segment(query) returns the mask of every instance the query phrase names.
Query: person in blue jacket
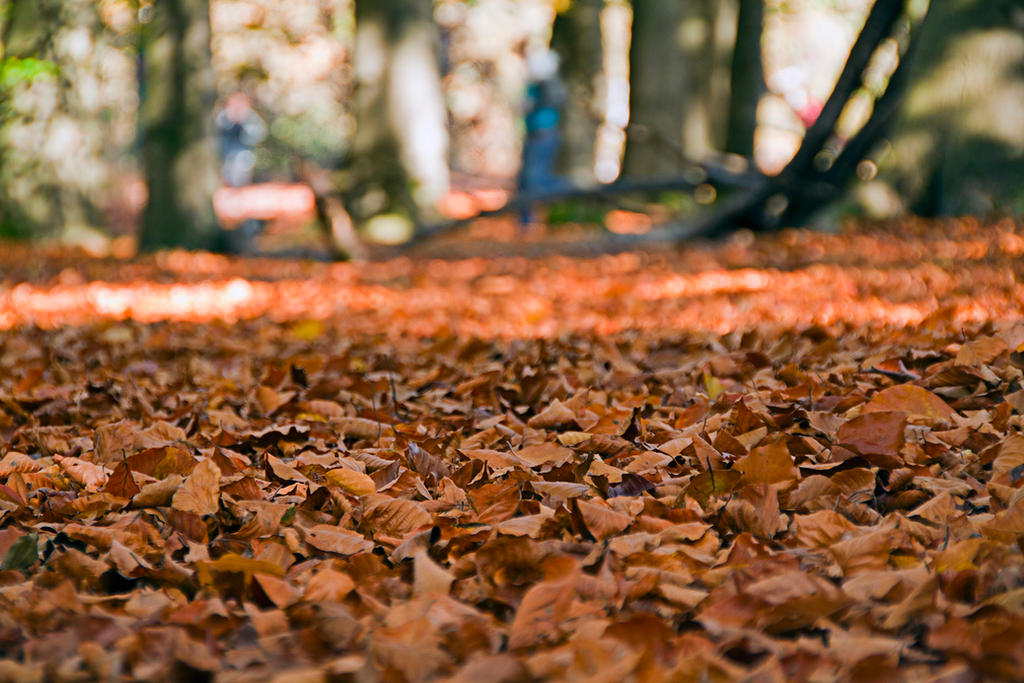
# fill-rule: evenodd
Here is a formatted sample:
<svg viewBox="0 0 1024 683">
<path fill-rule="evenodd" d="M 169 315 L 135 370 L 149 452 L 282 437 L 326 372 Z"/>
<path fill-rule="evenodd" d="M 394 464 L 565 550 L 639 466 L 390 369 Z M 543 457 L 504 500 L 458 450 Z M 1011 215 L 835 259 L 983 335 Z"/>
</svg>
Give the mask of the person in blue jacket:
<svg viewBox="0 0 1024 683">
<path fill-rule="evenodd" d="M 528 76 L 524 112 L 526 134 L 524 139 L 522 161 L 518 179 L 518 192 L 527 194 L 557 189 L 563 182 L 556 177 L 554 169 L 560 146 L 560 129 L 561 111 L 566 101 L 567 91 L 559 76 L 559 57 L 553 50 L 545 49 L 528 53 L 527 60 Z M 533 212 L 531 208 L 524 208 L 519 217 L 524 226 L 533 222 Z"/>
</svg>

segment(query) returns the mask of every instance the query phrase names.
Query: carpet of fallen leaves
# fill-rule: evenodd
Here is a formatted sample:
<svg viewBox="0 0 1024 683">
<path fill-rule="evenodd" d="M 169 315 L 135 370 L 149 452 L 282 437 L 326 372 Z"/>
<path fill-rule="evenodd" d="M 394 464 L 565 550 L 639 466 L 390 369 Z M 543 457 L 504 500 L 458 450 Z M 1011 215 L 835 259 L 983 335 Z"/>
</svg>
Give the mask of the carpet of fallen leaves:
<svg viewBox="0 0 1024 683">
<path fill-rule="evenodd" d="M 793 232 L 671 251 L 590 258 L 415 260 L 333 265 L 170 253 L 133 261 L 85 260 L 70 251 L 0 247 L 0 680 L 448 681 L 875 680 L 1020 680 L 1024 671 L 1024 225 L 911 221 L 835 235 Z"/>
</svg>

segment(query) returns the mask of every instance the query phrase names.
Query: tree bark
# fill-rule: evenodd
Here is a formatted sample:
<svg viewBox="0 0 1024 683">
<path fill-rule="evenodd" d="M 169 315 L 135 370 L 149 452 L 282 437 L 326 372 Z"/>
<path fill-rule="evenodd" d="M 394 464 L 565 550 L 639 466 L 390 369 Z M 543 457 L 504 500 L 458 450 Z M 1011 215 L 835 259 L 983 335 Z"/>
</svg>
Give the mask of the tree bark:
<svg viewBox="0 0 1024 683">
<path fill-rule="evenodd" d="M 714 13 L 711 4 L 705 0 L 686 2 L 679 0 L 633 0 L 633 21 L 630 54 L 630 127 L 623 167 L 625 175 L 656 175 L 678 171 L 684 158 L 702 159 L 710 150 L 710 115 L 711 77 L 714 55 Z"/>
<path fill-rule="evenodd" d="M 659 0 L 632 0 L 633 20 L 629 60 L 630 76 L 630 124 L 623 164 L 623 173 L 628 176 L 658 175 L 674 172 L 678 167 L 677 159 L 663 151 L 666 145 L 682 150 L 682 118 L 686 100 L 686 59 L 677 37 L 685 15 L 682 2 Z"/>
<path fill-rule="evenodd" d="M 61 160 L 39 153 L 38 148 L 15 133 L 17 126 L 25 123 L 53 132 L 59 123 L 72 123 L 76 126 L 87 126 L 89 114 L 76 107 L 75 84 L 62 70 L 73 73 L 77 63 L 56 45 L 61 30 L 78 22 L 87 23 L 95 18 L 91 6 L 50 0 L 9 0 L 2 8 L 2 33 L 0 37 L 0 62 L 5 72 L 5 82 L 0 85 L 0 234 L 37 238 L 100 225 L 102 221 L 89 188 L 89 179 L 77 175 L 72 179 L 61 175 L 61 163 L 82 150 L 74 150 Z M 53 94 L 32 94 L 30 84 L 39 78 L 51 80 L 56 87 Z M 40 133 L 36 133 L 34 142 L 38 145 Z"/>
<path fill-rule="evenodd" d="M 209 0 L 161 0 L 151 5 L 152 20 L 142 27 L 140 51 L 140 126 L 142 163 L 149 194 L 144 211 L 140 247 L 145 250 L 179 246 L 190 248 L 217 248 L 219 232 L 211 198 L 219 184 L 218 157 L 213 129 L 213 110 L 215 102 L 214 78 L 211 66 Z"/>
<path fill-rule="evenodd" d="M 739 0 L 734 47 L 731 64 L 730 83 L 730 98 L 728 114 L 728 126 L 724 151 L 752 158 L 754 147 L 754 137 L 757 125 L 757 106 L 766 89 L 764 77 L 761 46 L 764 0 Z"/>
<path fill-rule="evenodd" d="M 338 176 L 337 186 L 355 223 L 374 239 L 399 242 L 410 237 L 414 225 L 434 216 L 437 203 L 449 188 L 448 138 L 438 56 L 438 32 L 432 16 L 432 3 L 428 0 L 357 0 L 355 4 L 356 32 L 354 63 L 356 80 L 353 108 L 358 125 L 346 166 Z"/>
<path fill-rule="evenodd" d="M 893 127 L 891 153 L 882 158 L 879 178 L 899 202 L 889 209 L 932 216 L 999 213 L 1024 214 L 1024 88 L 1024 13 L 1018 0 L 970 0 L 955 3 L 933 1 L 922 34 L 920 48 L 911 71 L 905 104 Z"/>
<path fill-rule="evenodd" d="M 561 73 L 569 94 L 563 113 L 563 142 L 558 171 L 578 184 L 594 183 L 594 153 L 600 115 L 595 111 L 595 100 L 602 72 L 602 40 L 600 18 L 604 0 L 576 0 L 567 10 L 556 17 L 552 33 L 552 49 L 562 58 Z"/>
</svg>

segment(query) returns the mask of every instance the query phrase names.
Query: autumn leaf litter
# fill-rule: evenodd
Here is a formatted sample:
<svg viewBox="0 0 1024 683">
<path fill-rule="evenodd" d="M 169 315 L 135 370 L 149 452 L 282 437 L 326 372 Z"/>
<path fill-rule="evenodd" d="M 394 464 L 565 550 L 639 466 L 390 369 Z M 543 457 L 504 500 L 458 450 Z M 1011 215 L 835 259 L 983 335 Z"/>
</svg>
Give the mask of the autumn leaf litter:
<svg viewBox="0 0 1024 683">
<path fill-rule="evenodd" d="M 164 680 L 209 675 L 218 680 L 643 680 L 1020 678 L 1024 673 L 1024 385 L 1024 337 L 1011 240 L 1005 224 L 962 235 L 952 223 L 943 237 L 953 244 L 990 244 L 974 262 L 936 265 L 949 276 L 958 307 L 911 293 L 883 295 L 863 265 L 843 264 L 837 248 L 867 237 L 810 237 L 853 282 L 847 300 L 918 306 L 925 316 L 912 325 L 773 321 L 769 295 L 756 288 L 672 298 L 682 312 L 689 296 L 710 316 L 721 297 L 751 320 L 729 332 L 642 324 L 601 327 L 574 299 L 561 312 L 543 296 L 514 321 L 528 333 L 508 335 L 510 291 L 492 283 L 492 310 L 473 302 L 474 336 L 460 329 L 456 306 L 438 319 L 416 308 L 416 290 L 436 286 L 409 274 L 406 311 L 382 294 L 394 326 L 374 312 L 285 320 L 114 322 L 94 312 L 48 329 L 16 322 L 0 338 L 0 680 Z M 663 313 L 635 293 L 649 273 L 640 268 L 601 280 L 602 301 L 585 304 L 607 322 Z M 880 265 L 889 283 L 921 265 L 896 261 Z M 927 238 L 909 233 L 872 237 L 911 249 Z M 496 274 L 530 293 L 528 270 Z M 749 262 L 768 253 L 764 242 L 743 246 Z M 25 275 L 38 294 L 60 284 Z M 777 291 L 783 311 L 799 294 Z M 678 281 L 692 288 L 698 273 L 680 272 Z M 577 280 L 585 283 L 593 267 L 581 262 Z M 552 334 L 539 334 L 549 317 L 559 320 Z M 733 243 L 709 251 L 726 261 Z M 985 317 L 968 303 L 987 302 Z"/>
</svg>

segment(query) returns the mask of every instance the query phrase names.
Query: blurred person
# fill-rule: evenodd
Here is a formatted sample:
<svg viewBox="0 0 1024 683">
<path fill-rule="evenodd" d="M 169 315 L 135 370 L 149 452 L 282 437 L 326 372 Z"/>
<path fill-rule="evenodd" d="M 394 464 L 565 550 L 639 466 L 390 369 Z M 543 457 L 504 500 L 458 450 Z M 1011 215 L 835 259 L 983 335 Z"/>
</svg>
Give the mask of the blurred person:
<svg viewBox="0 0 1024 683">
<path fill-rule="evenodd" d="M 528 53 L 526 58 L 528 75 L 524 106 L 524 120 L 526 133 L 523 145 L 522 161 L 517 186 L 520 194 L 546 190 L 556 190 L 563 182 L 555 176 L 554 169 L 560 145 L 560 132 L 559 127 L 563 107 L 567 98 L 567 90 L 559 75 L 560 60 L 558 54 L 551 49 L 545 48 Z M 520 216 L 521 224 L 525 226 L 533 222 L 533 211 L 527 207 L 522 210 Z"/>
<path fill-rule="evenodd" d="M 223 108 L 217 113 L 216 120 L 222 159 L 222 178 L 224 183 L 230 187 L 242 187 L 252 184 L 255 161 L 253 147 L 265 139 L 267 132 L 266 124 L 254 110 L 249 96 L 241 92 L 236 92 L 228 98 Z"/>
<path fill-rule="evenodd" d="M 222 162 L 221 169 L 222 182 L 231 189 L 252 185 L 256 158 L 252 148 L 266 138 L 267 126 L 253 108 L 251 99 L 244 92 L 236 92 L 227 98 L 225 105 L 215 116 Z M 238 253 L 251 253 L 254 249 L 254 240 L 263 229 L 263 221 L 250 218 L 242 222 L 240 226 L 226 231 L 225 238 L 227 250 Z"/>
</svg>

